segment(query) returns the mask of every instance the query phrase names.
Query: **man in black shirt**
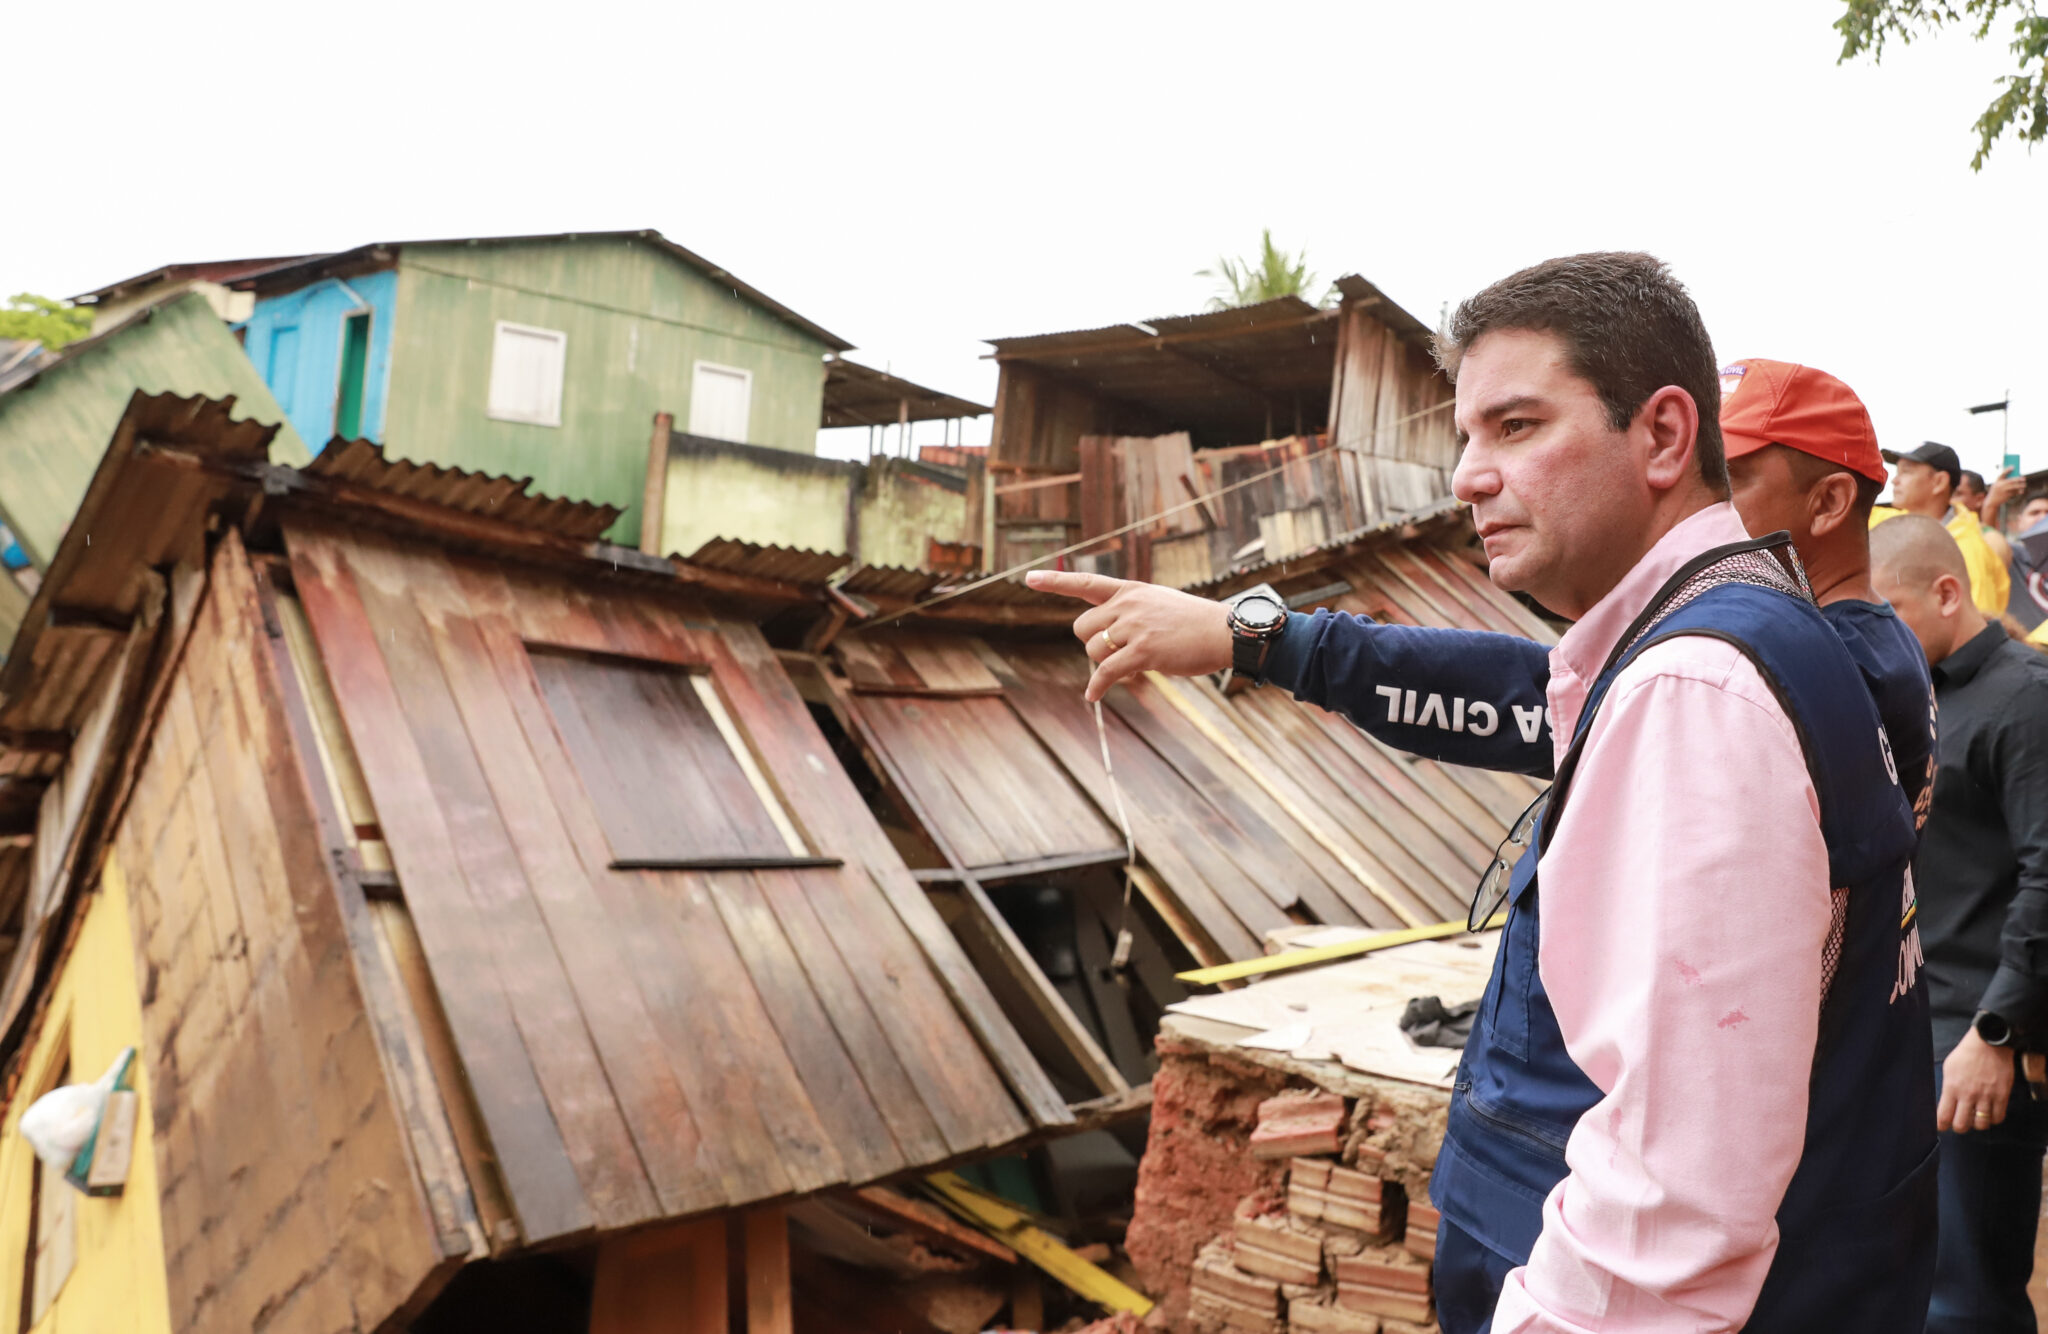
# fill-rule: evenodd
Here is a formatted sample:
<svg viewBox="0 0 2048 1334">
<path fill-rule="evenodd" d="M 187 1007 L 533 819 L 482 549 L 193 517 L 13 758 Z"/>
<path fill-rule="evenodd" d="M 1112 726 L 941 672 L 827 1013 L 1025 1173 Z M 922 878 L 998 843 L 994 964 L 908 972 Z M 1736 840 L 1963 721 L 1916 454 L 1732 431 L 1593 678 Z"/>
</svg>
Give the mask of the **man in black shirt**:
<svg viewBox="0 0 2048 1334">
<path fill-rule="evenodd" d="M 2048 1145 L 2048 1111 L 2014 1075 L 2018 1049 L 2048 1042 L 2048 739 L 2048 659 L 2013 641 L 1973 605 L 1965 560 L 1949 533 L 1932 519 L 1907 515 L 1872 531 L 1873 584 L 1919 638 L 1931 665 L 1938 707 L 1935 793 L 1913 868 L 1941 1083 L 1940 1242 L 1928 1331 L 2035 1331 L 2035 1319 L 2026 1292 L 2041 1201 L 2043 1151 Z"/>
</svg>

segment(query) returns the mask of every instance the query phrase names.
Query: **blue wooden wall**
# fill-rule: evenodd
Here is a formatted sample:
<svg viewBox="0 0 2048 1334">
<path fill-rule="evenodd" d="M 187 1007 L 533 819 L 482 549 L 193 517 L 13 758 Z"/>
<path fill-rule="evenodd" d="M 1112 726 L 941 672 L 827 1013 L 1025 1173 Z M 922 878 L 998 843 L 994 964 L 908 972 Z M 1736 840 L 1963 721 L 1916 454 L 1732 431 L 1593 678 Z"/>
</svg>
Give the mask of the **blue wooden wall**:
<svg viewBox="0 0 2048 1334">
<path fill-rule="evenodd" d="M 360 435 L 382 443 L 398 275 L 389 270 L 340 279 L 322 278 L 296 291 L 261 299 L 244 325 L 244 348 L 301 437 L 315 453 L 334 435 L 345 318 L 367 306 L 372 311 L 368 361 L 363 392 Z"/>
</svg>

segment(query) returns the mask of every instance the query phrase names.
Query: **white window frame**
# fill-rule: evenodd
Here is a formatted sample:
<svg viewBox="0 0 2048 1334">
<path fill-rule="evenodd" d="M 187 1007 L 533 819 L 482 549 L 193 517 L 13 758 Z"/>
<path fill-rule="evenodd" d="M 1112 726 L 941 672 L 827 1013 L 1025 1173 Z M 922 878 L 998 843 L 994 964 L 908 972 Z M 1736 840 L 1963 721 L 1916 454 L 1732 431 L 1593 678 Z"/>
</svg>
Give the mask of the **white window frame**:
<svg viewBox="0 0 2048 1334">
<path fill-rule="evenodd" d="M 691 392 L 691 434 L 695 435 L 696 392 L 699 372 L 706 370 L 738 377 L 744 382 L 746 389 L 746 420 L 735 443 L 748 443 L 747 437 L 751 429 L 752 388 L 754 376 L 750 369 L 704 360 L 695 360 L 693 364 Z M 730 439 L 722 436 L 708 438 Z"/>
<path fill-rule="evenodd" d="M 567 334 L 563 331 L 500 320 L 494 324 L 490 379 L 487 385 L 486 415 L 489 419 L 516 423 L 559 428 L 562 423 L 562 403 L 565 391 Z M 554 342 L 559 350 L 551 412 L 527 413 L 505 409 L 494 401 L 500 340 L 507 332 Z"/>
</svg>

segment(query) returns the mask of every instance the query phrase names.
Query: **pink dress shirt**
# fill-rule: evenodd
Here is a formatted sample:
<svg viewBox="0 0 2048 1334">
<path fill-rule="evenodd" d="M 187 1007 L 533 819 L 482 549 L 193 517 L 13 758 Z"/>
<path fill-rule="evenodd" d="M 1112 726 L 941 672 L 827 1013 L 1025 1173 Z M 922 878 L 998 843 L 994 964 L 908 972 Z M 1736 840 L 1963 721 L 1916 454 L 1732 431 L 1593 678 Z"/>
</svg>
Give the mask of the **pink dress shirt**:
<svg viewBox="0 0 2048 1334">
<path fill-rule="evenodd" d="M 1492 1323 L 1495 1334 L 1561 1331 L 1737 1331 L 1750 1313 L 1779 1242 L 1775 1214 L 1801 1156 L 1832 901 L 1818 803 L 1793 726 L 1752 664 L 1727 642 L 1688 635 L 1648 649 L 1613 684 L 1583 749 L 1568 811 L 1541 864 L 1542 906 L 1538 966 L 1569 1054 L 1604 1096 L 1579 1121 L 1565 1149 L 1569 1175 L 1549 1194 L 1530 1263 L 1509 1274 Z M 1596 676 L 1620 637 L 1672 573 L 1701 551 L 1748 537 L 1733 508 L 1723 502 L 1681 521 L 1552 650 L 1548 695 L 1554 748 L 1561 760 Z"/>
</svg>

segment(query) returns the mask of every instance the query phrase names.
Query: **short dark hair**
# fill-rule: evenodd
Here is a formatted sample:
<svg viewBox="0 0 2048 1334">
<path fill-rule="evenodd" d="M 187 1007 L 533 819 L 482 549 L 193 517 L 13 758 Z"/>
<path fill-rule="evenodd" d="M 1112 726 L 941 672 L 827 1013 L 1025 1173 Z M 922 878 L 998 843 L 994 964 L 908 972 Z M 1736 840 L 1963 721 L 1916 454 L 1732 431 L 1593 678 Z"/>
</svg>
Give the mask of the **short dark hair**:
<svg viewBox="0 0 2048 1334">
<path fill-rule="evenodd" d="M 1715 496 L 1725 499 L 1731 493 L 1719 420 L 1720 393 L 1718 362 L 1696 304 L 1661 260 L 1640 252 L 1596 252 L 1548 260 L 1502 279 L 1460 304 L 1434 342 L 1437 360 L 1454 384 L 1463 354 L 1487 332 L 1518 329 L 1555 332 L 1566 347 L 1573 370 L 1595 389 L 1615 430 L 1625 429 L 1653 392 L 1673 384 L 1690 394 L 1700 414 L 1695 450 L 1702 479 Z"/>
<path fill-rule="evenodd" d="M 1790 473 L 1802 496 L 1827 477 L 1839 473 L 1851 476 L 1857 482 L 1852 512 L 1857 522 L 1867 531 L 1869 517 L 1885 485 L 1849 468 L 1784 445 L 1772 444 L 1766 448 L 1783 450 L 1790 462 Z"/>
<path fill-rule="evenodd" d="M 1966 469 L 1961 471 L 1959 481 L 1955 489 L 1961 490 L 1965 484 L 1977 491 L 1982 492 L 1987 490 L 1986 480 L 1982 474 L 1976 471 Z"/>
</svg>

